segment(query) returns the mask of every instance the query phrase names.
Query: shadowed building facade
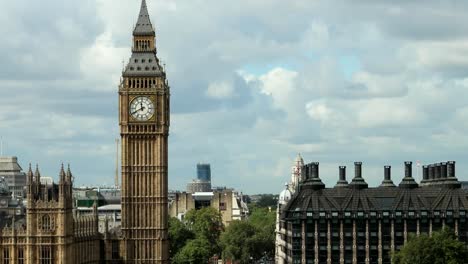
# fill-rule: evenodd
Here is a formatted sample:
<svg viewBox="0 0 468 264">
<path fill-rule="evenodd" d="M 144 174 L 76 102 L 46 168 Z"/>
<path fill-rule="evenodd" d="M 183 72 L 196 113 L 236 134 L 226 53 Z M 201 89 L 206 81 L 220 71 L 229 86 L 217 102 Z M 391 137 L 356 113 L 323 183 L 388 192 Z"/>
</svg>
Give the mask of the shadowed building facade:
<svg viewBox="0 0 468 264">
<path fill-rule="evenodd" d="M 459 240 L 468 245 L 468 224 L 466 215 L 468 210 L 468 192 L 462 188 L 455 175 L 455 162 L 451 161 L 423 166 L 423 180 L 418 184 L 412 176 L 412 162 L 405 162 L 405 176 L 397 187 L 391 179 L 391 166 L 384 167 L 384 180 L 379 187 L 369 188 L 362 175 L 362 163 L 355 162 L 355 175 L 349 184 L 346 178 L 346 166 L 339 167 L 339 180 L 333 188 L 326 188 L 319 176 L 319 165 L 316 161 L 302 167 L 302 180 L 297 191 L 288 202 L 279 207 L 281 216 L 278 230 L 277 243 L 278 247 L 277 258 L 278 263 L 364 263 L 391 263 L 390 254 L 404 245 L 410 234 L 429 234 L 444 227 L 451 228 Z"/>
<path fill-rule="evenodd" d="M 122 222 L 121 229 L 123 242 L 122 253 L 124 263 L 156 263 L 160 264 L 169 263 L 168 220 L 168 143 L 170 102 L 169 87 L 164 69 L 161 65 L 157 56 L 155 32 L 149 17 L 146 1 L 143 0 L 137 23 L 133 31 L 133 41 L 132 54 L 129 62 L 124 70 L 119 88 L 119 116 L 122 151 L 121 163 L 122 179 L 122 194 L 121 198 L 122 208 Z"/>
</svg>

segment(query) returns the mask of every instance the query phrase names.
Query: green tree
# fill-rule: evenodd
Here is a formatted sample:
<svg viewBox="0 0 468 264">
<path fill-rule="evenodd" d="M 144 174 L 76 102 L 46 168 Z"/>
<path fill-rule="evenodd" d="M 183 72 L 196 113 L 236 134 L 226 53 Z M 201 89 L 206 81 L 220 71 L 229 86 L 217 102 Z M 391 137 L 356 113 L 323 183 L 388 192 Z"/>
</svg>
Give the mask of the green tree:
<svg viewBox="0 0 468 264">
<path fill-rule="evenodd" d="M 255 244 L 256 250 L 256 255 L 253 257 L 257 258 L 265 254 L 269 256 L 274 256 L 275 229 L 276 215 L 275 211 L 271 211 L 266 208 L 257 208 L 252 211 L 248 221 L 252 224 L 257 231 L 254 238 L 256 242 Z"/>
<path fill-rule="evenodd" d="M 168 231 L 170 242 L 170 254 L 171 258 L 175 256 L 180 250 L 180 249 L 184 247 L 187 242 L 188 241 L 195 238 L 195 234 L 191 231 L 180 221 L 176 218 L 173 217 L 169 219 L 169 227 Z"/>
<path fill-rule="evenodd" d="M 238 261 L 242 263 L 250 263 L 250 258 L 257 260 L 266 255 L 271 257 L 274 255 L 275 223 L 275 213 L 265 208 L 255 208 L 247 221 L 232 221 L 221 236 L 221 244 L 223 251 L 223 258 Z"/>
<path fill-rule="evenodd" d="M 244 221 L 233 221 L 226 229 L 226 231 L 222 234 L 220 239 L 223 250 L 223 259 L 229 259 L 243 263 L 249 263 L 250 257 L 254 255 L 255 245 L 256 242 L 254 238 L 257 230 L 255 228 L 251 223 Z"/>
<path fill-rule="evenodd" d="M 212 253 L 212 255 L 220 253 L 219 239 L 221 233 L 224 229 L 220 212 L 215 209 L 211 207 L 207 207 L 197 210 L 190 210 L 185 216 L 183 222 L 189 230 L 195 233 L 196 238 L 204 239 L 209 242 L 210 247 L 209 248 Z"/>
<path fill-rule="evenodd" d="M 210 242 L 204 238 L 197 238 L 187 242 L 187 244 L 176 254 L 172 260 L 172 263 L 177 264 L 193 264 L 208 263 L 209 258 L 213 255 L 210 249 Z"/>
<path fill-rule="evenodd" d="M 415 236 L 411 236 L 407 243 L 401 248 L 401 250 L 393 255 L 393 263 L 396 264 L 468 264 L 468 251 L 463 243 L 456 239 L 453 231 L 446 229 L 440 230 L 442 231 L 432 233 L 431 237 L 424 234 L 417 237 Z"/>
</svg>

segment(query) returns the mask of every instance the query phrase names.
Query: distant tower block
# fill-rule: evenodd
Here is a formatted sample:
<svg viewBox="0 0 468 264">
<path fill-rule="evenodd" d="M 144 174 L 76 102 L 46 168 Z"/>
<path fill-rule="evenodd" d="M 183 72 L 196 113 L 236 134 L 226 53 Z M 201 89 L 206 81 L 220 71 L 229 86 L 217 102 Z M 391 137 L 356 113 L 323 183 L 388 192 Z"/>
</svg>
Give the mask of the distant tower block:
<svg viewBox="0 0 468 264">
<path fill-rule="evenodd" d="M 211 171 L 210 164 L 204 164 L 200 163 L 198 164 L 197 165 L 197 179 L 201 181 L 207 182 L 211 182 Z"/>
</svg>

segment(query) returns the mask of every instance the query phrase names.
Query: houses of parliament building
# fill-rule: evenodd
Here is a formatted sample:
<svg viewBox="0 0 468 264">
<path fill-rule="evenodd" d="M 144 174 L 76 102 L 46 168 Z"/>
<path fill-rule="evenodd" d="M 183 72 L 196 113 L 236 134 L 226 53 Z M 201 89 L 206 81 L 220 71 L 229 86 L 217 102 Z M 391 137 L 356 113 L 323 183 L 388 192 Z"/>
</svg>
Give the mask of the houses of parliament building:
<svg viewBox="0 0 468 264">
<path fill-rule="evenodd" d="M 29 168 L 25 193 L 25 212 L 21 214 L 2 214 L 0 218 L 0 264 L 68 264 L 101 263 L 162 264 L 169 263 L 168 228 L 168 183 L 167 168 L 168 162 L 169 102 L 169 88 L 165 72 L 156 55 L 156 44 L 155 31 L 149 17 L 146 1 L 142 0 L 139 16 L 133 32 L 132 54 L 129 62 L 123 72 L 118 91 L 119 103 L 119 122 L 122 146 L 121 152 L 122 190 L 121 202 L 122 206 L 122 223 L 120 228 L 106 228 L 102 234 L 98 230 L 98 219 L 96 203 L 92 214 L 83 216 L 74 213 L 72 171 L 63 167 L 59 170 L 58 184 L 42 181 L 39 169 Z M 9 190 L 0 186 L 0 195 L 11 196 Z M 0 212 L 4 205 L 0 196 Z"/>
</svg>

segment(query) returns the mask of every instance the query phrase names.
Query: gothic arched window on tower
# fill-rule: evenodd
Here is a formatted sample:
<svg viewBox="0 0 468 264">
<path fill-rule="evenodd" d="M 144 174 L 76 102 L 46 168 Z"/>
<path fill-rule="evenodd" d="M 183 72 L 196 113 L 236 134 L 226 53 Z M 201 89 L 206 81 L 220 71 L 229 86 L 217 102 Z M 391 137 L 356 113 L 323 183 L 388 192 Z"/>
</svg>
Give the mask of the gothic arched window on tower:
<svg viewBox="0 0 468 264">
<path fill-rule="evenodd" d="M 51 218 L 49 215 L 44 215 L 42 218 L 42 222 L 41 229 L 45 231 L 50 231 L 52 229 L 52 225 Z"/>
<path fill-rule="evenodd" d="M 52 264 L 53 262 L 53 253 L 51 247 L 52 246 L 41 246 L 40 253 L 40 264 Z"/>
<path fill-rule="evenodd" d="M 17 251 L 18 264 L 25 264 L 24 248 L 20 247 L 19 247 Z"/>
<path fill-rule="evenodd" d="M 10 252 L 9 250 L 11 249 L 7 248 L 4 248 L 3 253 L 3 263 L 5 264 L 9 264 L 10 262 Z"/>
</svg>

